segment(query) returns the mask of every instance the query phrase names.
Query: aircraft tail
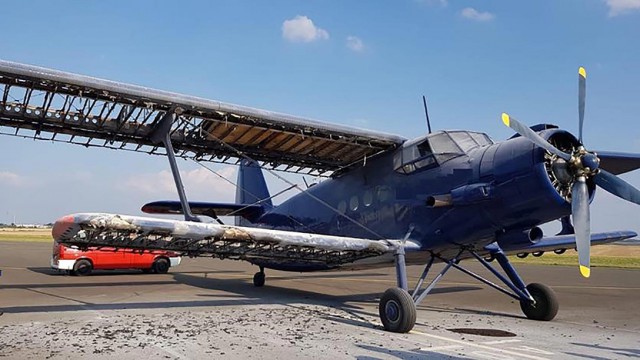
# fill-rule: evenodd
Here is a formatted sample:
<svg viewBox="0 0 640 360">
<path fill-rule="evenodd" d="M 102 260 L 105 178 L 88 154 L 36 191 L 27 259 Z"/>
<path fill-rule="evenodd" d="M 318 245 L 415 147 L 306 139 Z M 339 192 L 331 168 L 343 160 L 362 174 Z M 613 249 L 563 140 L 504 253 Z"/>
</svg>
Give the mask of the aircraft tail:
<svg viewBox="0 0 640 360">
<path fill-rule="evenodd" d="M 270 210 L 273 206 L 261 167 L 257 163 L 244 159 L 240 163 L 238 173 L 235 203 L 246 205 L 254 204 L 259 205 L 266 211 Z M 236 217 L 235 222 L 237 226 L 251 226 L 251 222 L 244 218 Z"/>
</svg>

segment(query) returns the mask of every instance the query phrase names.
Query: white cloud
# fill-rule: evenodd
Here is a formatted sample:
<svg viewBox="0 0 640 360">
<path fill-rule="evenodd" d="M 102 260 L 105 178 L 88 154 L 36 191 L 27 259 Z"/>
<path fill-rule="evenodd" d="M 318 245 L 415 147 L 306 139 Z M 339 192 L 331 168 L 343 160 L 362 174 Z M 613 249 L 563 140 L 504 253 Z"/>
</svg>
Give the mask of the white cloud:
<svg viewBox="0 0 640 360">
<path fill-rule="evenodd" d="M 219 177 L 203 167 L 188 171 L 181 171 L 181 175 L 187 196 L 190 201 L 208 200 L 224 202 L 228 202 L 233 200 L 235 193 L 235 186 Z M 154 173 L 138 174 L 130 177 L 122 184 L 121 188 L 127 191 L 132 191 L 161 199 L 173 199 L 178 200 L 177 190 L 170 170 L 164 170 Z M 222 176 L 230 181 L 235 182 L 235 167 L 229 166 L 216 171 Z"/>
<path fill-rule="evenodd" d="M 481 22 L 487 22 L 493 20 L 495 17 L 495 15 L 489 12 L 482 12 L 470 7 L 467 7 L 462 10 L 460 14 L 464 18 Z"/>
<path fill-rule="evenodd" d="M 6 171 L 0 171 L 0 184 L 9 186 L 20 187 L 26 185 L 28 181 L 23 177 L 15 173 L 10 172 Z"/>
<path fill-rule="evenodd" d="M 329 33 L 325 30 L 315 26 L 312 20 L 305 16 L 298 15 L 292 19 L 285 20 L 282 25 L 282 34 L 284 39 L 293 42 L 312 42 L 318 40 L 325 40 L 329 38 Z"/>
<path fill-rule="evenodd" d="M 640 11 L 640 0 L 604 0 L 609 8 L 609 16 L 612 17 L 624 14 L 635 11 Z"/>
<path fill-rule="evenodd" d="M 446 7 L 448 4 L 448 0 L 414 0 L 419 3 L 424 3 L 428 5 L 439 5 L 442 7 Z"/>
<path fill-rule="evenodd" d="M 346 39 L 346 46 L 351 50 L 355 52 L 360 52 L 364 51 L 365 46 L 361 39 L 355 36 L 354 36 L 349 35 Z"/>
</svg>

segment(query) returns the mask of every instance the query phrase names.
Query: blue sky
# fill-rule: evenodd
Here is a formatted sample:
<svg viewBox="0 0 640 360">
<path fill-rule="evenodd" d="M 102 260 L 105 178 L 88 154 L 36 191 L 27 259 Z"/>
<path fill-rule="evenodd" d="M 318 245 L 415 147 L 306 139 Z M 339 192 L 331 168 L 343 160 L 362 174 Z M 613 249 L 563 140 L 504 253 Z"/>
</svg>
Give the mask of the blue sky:
<svg viewBox="0 0 640 360">
<path fill-rule="evenodd" d="M 413 137 L 426 132 L 420 95 L 428 96 L 433 128 L 484 130 L 497 141 L 511 136 L 512 132 L 501 124 L 500 113 L 506 111 L 527 124 L 552 122 L 575 133 L 577 126 L 577 67 L 587 67 L 588 81 L 585 141 L 590 149 L 640 152 L 640 0 L 441 1 L 431 0 L 375 1 L 196 1 L 170 2 L 148 1 L 20 1 L 2 9 L 0 58 L 194 95 L 249 106 Z M 93 211 L 139 214 L 140 205 L 150 200 L 176 198 L 165 158 L 20 139 L 0 136 L 0 192 L 0 222 L 40 223 L 52 221 L 67 213 Z M 593 230 L 626 229 L 640 231 L 640 210 L 600 191 L 592 208 Z M 191 200 L 231 201 L 234 188 L 194 163 L 180 161 Z M 223 175 L 235 180 L 234 167 L 215 166 Z M 640 188 L 640 174 L 629 174 L 623 177 Z M 268 181 L 274 192 L 286 186 L 273 179 Z"/>
</svg>

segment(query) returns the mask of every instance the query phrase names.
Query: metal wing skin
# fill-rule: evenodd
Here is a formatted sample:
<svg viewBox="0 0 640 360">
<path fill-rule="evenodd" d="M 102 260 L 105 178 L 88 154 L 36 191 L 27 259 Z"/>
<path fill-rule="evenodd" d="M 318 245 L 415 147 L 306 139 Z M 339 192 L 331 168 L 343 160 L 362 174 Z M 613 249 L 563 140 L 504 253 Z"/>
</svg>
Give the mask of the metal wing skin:
<svg viewBox="0 0 640 360">
<path fill-rule="evenodd" d="M 536 243 L 525 247 L 503 247 L 503 251 L 508 255 L 512 255 L 520 253 L 529 253 L 543 251 L 549 251 L 567 249 L 574 249 L 576 246 L 576 239 L 575 235 L 560 235 L 554 236 L 545 237 Z M 628 239 L 637 236 L 636 232 L 628 231 L 616 231 L 614 232 L 593 233 L 590 237 L 591 241 L 591 245 L 601 245 L 617 241 Z"/>
<path fill-rule="evenodd" d="M 56 221 L 52 231 L 55 242 L 82 247 L 101 246 L 150 250 L 170 250 L 193 256 L 209 256 L 240 260 L 268 262 L 272 264 L 286 264 L 311 265 L 318 264 L 327 269 L 364 259 L 390 253 L 400 244 L 401 240 L 374 240 L 246 227 L 214 224 L 99 213 L 80 213 L 66 216 Z M 406 246 L 411 250 L 416 250 L 419 245 L 407 242 Z"/>
<path fill-rule="evenodd" d="M 155 154 L 164 154 L 164 149 L 151 139 L 157 124 L 168 111 L 176 115 L 171 127 L 171 140 L 177 155 L 202 161 L 223 162 L 234 162 L 245 156 L 261 162 L 262 166 L 289 171 L 323 174 L 347 167 L 364 159 L 395 148 L 406 140 L 400 136 L 326 123 L 319 121 L 180 94 L 23 64 L 0 60 L 0 132 L 11 135 L 66 142 L 89 146 L 96 146 L 145 152 Z"/>
</svg>

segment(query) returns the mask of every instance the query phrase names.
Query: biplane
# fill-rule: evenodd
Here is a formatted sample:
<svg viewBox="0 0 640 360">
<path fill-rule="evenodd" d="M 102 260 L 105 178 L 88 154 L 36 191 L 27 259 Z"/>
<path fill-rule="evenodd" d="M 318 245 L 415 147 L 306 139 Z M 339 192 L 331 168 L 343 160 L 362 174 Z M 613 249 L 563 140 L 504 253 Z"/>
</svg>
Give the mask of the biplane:
<svg viewBox="0 0 640 360">
<path fill-rule="evenodd" d="M 582 143 L 586 80 L 584 68 L 579 69 L 579 137 L 548 123 L 528 127 L 504 113 L 501 121 L 517 132 L 513 137 L 497 143 L 484 133 L 469 131 L 436 131 L 411 139 L 205 99 L 12 62 L 0 61 L 0 132 L 8 135 L 167 156 L 179 199 L 152 202 L 142 206 L 143 213 L 184 215 L 184 220 L 101 213 L 81 213 L 60 217 L 52 230 L 55 240 L 66 245 L 171 250 L 187 255 L 249 261 L 259 268 L 252 281 L 258 287 L 265 285 L 265 268 L 290 271 L 320 271 L 388 266 L 395 269 L 398 285 L 383 292 L 378 309 L 385 330 L 408 333 L 416 322 L 416 308 L 450 269 L 457 269 L 518 301 L 526 318 L 551 321 L 556 315 L 559 303 L 550 287 L 536 283 L 526 285 L 506 255 L 578 249 L 580 274 L 590 276 L 589 246 L 637 236 L 633 231 L 590 233 L 589 206 L 597 186 L 627 201 L 640 204 L 640 192 L 615 175 L 640 168 L 640 155 L 587 150 Z M 181 179 L 176 158 L 187 158 L 200 162 L 233 163 L 239 166 L 235 203 L 189 202 Z M 279 171 L 320 175 L 326 179 L 275 206 L 264 177 L 265 170 L 281 178 Z M 503 286 L 460 264 L 465 258 L 480 262 Z M 406 265 L 421 264 L 425 268 L 416 285 L 409 289 Z M 559 235 L 545 236 L 539 225 L 561 219 L 563 229 Z M 433 263 L 445 264 L 426 286 Z M 235 224 L 224 224 L 219 216 L 235 216 Z"/>
</svg>

